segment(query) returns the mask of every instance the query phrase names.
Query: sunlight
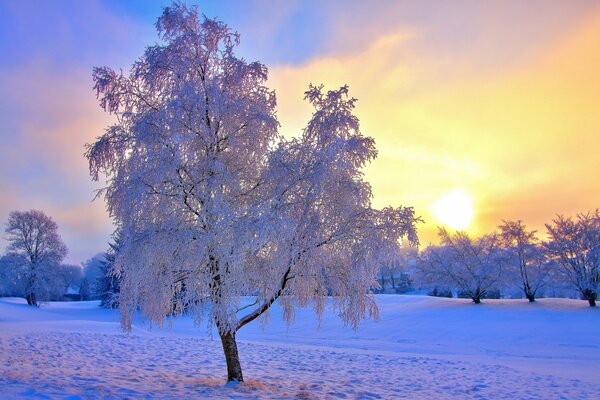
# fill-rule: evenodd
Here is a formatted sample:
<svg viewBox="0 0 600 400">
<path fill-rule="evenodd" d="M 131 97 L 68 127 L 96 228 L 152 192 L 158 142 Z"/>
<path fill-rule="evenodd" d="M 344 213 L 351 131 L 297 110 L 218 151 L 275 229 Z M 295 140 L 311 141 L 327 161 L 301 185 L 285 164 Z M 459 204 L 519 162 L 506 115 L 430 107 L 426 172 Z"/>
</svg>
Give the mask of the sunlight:
<svg viewBox="0 0 600 400">
<path fill-rule="evenodd" d="M 469 226 L 472 220 L 474 212 L 473 207 L 473 202 L 471 196 L 462 190 L 456 190 L 444 194 L 432 207 L 434 214 L 438 221 L 449 228 L 457 230 L 464 230 Z"/>
</svg>

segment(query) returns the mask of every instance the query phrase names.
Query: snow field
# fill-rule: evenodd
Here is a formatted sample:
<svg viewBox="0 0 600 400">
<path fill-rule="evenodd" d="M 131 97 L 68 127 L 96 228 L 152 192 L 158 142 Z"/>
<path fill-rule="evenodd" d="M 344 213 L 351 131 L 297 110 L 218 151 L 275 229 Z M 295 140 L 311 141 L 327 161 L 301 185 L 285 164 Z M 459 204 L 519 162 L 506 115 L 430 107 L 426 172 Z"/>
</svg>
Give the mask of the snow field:
<svg viewBox="0 0 600 400">
<path fill-rule="evenodd" d="M 477 307 L 464 301 L 413 296 L 377 296 L 382 318 L 379 322 L 367 321 L 357 332 L 344 327 L 328 308 L 318 331 L 316 317 L 308 310 L 299 311 L 295 325 L 286 328 L 276 307 L 271 314 L 271 324 L 263 331 L 258 323 L 249 325 L 238 334 L 240 353 L 246 381 L 245 385 L 225 386 L 225 365 L 218 336 L 211 340 L 204 328 L 194 328 L 192 322 L 186 318 L 175 322 L 173 330 L 151 330 L 139 324 L 129 336 L 120 331 L 115 311 L 99 309 L 96 303 L 49 303 L 41 309 L 34 309 L 14 300 L 0 299 L 0 397 L 4 399 L 46 398 L 54 399 L 193 398 L 238 399 L 322 399 L 337 398 L 360 399 L 509 399 L 600 399 L 597 365 L 600 358 L 599 313 L 579 301 L 550 299 L 531 305 L 521 301 L 490 301 Z"/>
</svg>

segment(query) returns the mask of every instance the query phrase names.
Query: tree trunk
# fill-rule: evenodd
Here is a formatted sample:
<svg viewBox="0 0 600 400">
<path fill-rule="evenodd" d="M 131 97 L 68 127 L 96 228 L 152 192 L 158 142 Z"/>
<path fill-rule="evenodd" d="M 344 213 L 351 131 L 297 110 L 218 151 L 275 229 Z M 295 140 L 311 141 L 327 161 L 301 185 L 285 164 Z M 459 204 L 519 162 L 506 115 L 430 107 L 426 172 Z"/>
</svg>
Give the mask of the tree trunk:
<svg viewBox="0 0 600 400">
<path fill-rule="evenodd" d="M 526 295 L 526 296 L 530 303 L 531 302 L 535 302 L 535 296 L 533 294 L 529 293 L 527 294 Z"/>
<path fill-rule="evenodd" d="M 32 292 L 26 295 L 26 299 L 29 306 L 30 305 L 37 306 L 37 301 L 36 296 L 34 292 Z"/>
<path fill-rule="evenodd" d="M 530 302 L 535 302 L 535 293 L 531 288 L 528 282 L 524 282 L 524 292 L 526 297 L 529 301 Z"/>
<path fill-rule="evenodd" d="M 243 377 L 235 336 L 235 332 L 227 332 L 225 333 L 220 333 L 223 348 L 227 366 L 227 382 L 243 382 Z"/>
<path fill-rule="evenodd" d="M 472 295 L 472 301 L 476 304 L 480 304 L 481 302 L 481 298 L 482 294 L 480 289 L 478 288 L 477 288 L 475 293 L 473 297 Z"/>
<path fill-rule="evenodd" d="M 590 307 L 596 307 L 597 293 L 589 289 L 588 289 L 584 291 L 584 298 L 588 300 Z"/>
<path fill-rule="evenodd" d="M 38 306 L 36 295 L 34 290 L 34 286 L 36 282 L 36 277 L 34 272 L 34 268 L 32 267 L 30 276 L 29 276 L 26 288 L 25 287 L 26 298 L 28 305 L 37 306 Z"/>
<path fill-rule="evenodd" d="M 588 300 L 590 307 L 596 307 L 596 299 L 592 298 L 588 299 Z"/>
</svg>

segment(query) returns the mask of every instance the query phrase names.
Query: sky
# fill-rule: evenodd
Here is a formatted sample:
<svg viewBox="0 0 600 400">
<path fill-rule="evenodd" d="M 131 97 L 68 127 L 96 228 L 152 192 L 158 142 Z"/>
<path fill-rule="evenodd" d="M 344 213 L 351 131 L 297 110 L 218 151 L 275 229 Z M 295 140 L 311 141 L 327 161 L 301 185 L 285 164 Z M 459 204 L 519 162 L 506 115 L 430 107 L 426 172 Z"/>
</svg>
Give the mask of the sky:
<svg viewBox="0 0 600 400">
<path fill-rule="evenodd" d="M 544 226 L 558 214 L 570 216 L 600 207 L 600 2 L 594 0 L 460 1 L 303 1 L 199 1 L 200 10 L 210 17 L 218 17 L 242 35 L 238 54 L 249 61 L 259 60 L 269 67 L 269 86 L 276 91 L 281 129 L 286 136 L 298 135 L 312 113 L 302 97 L 309 83 L 335 88 L 348 83 L 351 95 L 358 99 L 356 111 L 364 134 L 374 137 L 380 155 L 364 172 L 373 187 L 373 206 L 412 206 L 425 222 L 419 225 L 421 244 L 437 243 L 436 229 L 459 215 L 473 215 L 463 228 L 474 236 L 493 231 L 502 220 L 520 219 L 543 236 Z M 93 142 L 112 121 L 100 108 L 92 90 L 91 70 L 95 65 L 127 69 L 157 38 L 153 24 L 169 1 L 69 0 L 0 0 L 0 223 L 4 229 L 10 210 L 41 209 L 54 218 L 70 251 L 66 262 L 78 264 L 107 249 L 113 228 L 102 199 L 92 200 L 101 184 L 91 181 L 84 155 L 85 144 Z M 7 243 L 0 238 L 0 253 Z"/>
</svg>

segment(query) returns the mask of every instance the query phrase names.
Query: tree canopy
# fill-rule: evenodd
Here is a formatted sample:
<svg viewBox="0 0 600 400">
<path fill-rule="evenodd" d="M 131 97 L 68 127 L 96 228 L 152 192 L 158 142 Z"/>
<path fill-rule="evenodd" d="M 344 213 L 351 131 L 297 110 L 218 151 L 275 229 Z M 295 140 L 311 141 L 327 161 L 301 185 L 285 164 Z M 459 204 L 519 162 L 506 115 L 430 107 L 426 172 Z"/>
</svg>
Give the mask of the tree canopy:
<svg viewBox="0 0 600 400">
<path fill-rule="evenodd" d="M 12 211 L 9 215 L 6 231 L 8 243 L 6 260 L 10 260 L 11 268 L 15 277 L 22 280 L 26 299 L 29 305 L 38 305 L 39 300 L 48 297 L 53 281 L 52 277 L 53 273 L 52 269 L 58 267 L 67 254 L 67 248 L 58 233 L 58 226 L 54 220 L 38 209 L 29 211 Z"/>
<path fill-rule="evenodd" d="M 156 25 L 162 43 L 149 47 L 126 75 L 106 67 L 94 68 L 95 89 L 103 109 L 116 115 L 117 121 L 87 149 L 91 175 L 96 181 L 104 174 L 108 182 L 101 192 L 120 233 L 120 247 L 113 267 L 120 280 L 120 305 L 124 327 L 130 328 L 132 312 L 138 309 L 153 321 L 161 325 L 167 315 L 191 312 L 198 322 L 203 319 L 215 324 L 222 339 L 228 363 L 228 380 L 243 380 L 240 366 L 231 360 L 227 351 L 236 355 L 235 331 L 265 313 L 278 298 L 291 322 L 295 305 L 312 305 L 321 313 L 327 295 L 331 294 L 342 319 L 355 327 L 366 314 L 376 315 L 376 307 L 368 290 L 376 285 L 377 264 L 397 251 L 401 237 L 417 242 L 413 208 L 372 209 L 370 187 L 360 170 L 377 155 L 373 139 L 362 134 L 354 110 L 356 100 L 348 96 L 348 87 L 327 91 L 321 86 L 309 86 L 304 98 L 315 108 L 312 118 L 298 137 L 286 140 L 279 136 L 275 93 L 266 87 L 267 68 L 259 62 L 249 63 L 233 54 L 240 37 L 222 22 L 199 15 L 197 9 L 176 3 L 166 8 Z M 243 295 L 256 296 L 252 304 L 241 304 Z"/>
</svg>

